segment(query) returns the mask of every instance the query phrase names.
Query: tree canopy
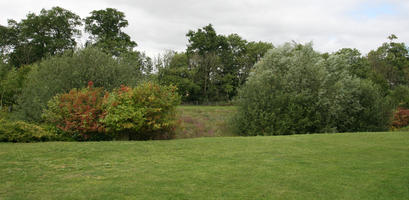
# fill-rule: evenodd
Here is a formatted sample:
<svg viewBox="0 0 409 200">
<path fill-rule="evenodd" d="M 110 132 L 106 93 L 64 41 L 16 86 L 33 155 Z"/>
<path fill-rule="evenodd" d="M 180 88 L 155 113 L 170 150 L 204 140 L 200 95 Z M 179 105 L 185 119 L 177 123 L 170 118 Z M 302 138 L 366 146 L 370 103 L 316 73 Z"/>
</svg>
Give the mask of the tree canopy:
<svg viewBox="0 0 409 200">
<path fill-rule="evenodd" d="M 131 51 L 137 46 L 136 42 L 132 41 L 129 35 L 122 31 L 122 29 L 128 26 L 128 22 L 125 18 L 125 14 L 124 13 L 112 8 L 108 8 L 104 10 L 95 10 L 91 12 L 91 16 L 85 18 L 85 31 L 91 34 L 89 43 L 92 45 L 98 46 L 108 53 L 118 57 L 121 53 Z"/>
<path fill-rule="evenodd" d="M 42 9 L 40 14 L 30 13 L 23 19 L 19 22 L 12 20 L 8 20 L 8 27 L 0 26 L 0 32 L 3 36 L 0 42 L 1 53 L 5 56 L 7 61 L 14 66 L 19 67 L 22 65 L 30 64 L 40 60 L 45 57 L 60 54 L 66 50 L 74 49 L 77 44 L 75 38 L 81 35 L 81 30 L 77 28 L 82 24 L 80 17 L 72 12 L 59 7 L 54 7 L 49 10 Z"/>
</svg>

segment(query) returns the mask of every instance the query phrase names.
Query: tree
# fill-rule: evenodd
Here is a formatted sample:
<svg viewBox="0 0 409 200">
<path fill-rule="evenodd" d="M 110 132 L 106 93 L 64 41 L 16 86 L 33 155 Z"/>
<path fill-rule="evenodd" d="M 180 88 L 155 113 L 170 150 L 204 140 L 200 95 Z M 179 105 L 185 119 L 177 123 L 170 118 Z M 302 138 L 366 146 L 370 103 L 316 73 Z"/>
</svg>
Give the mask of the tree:
<svg viewBox="0 0 409 200">
<path fill-rule="evenodd" d="M 129 35 L 128 35 L 121 30 L 128 26 L 128 22 L 125 18 L 125 14 L 124 13 L 112 8 L 108 8 L 104 10 L 95 10 L 91 12 L 91 16 L 85 18 L 85 31 L 91 34 L 89 43 L 96 46 L 102 48 L 106 52 L 112 55 L 117 56 L 125 52 L 131 51 L 137 46 L 136 42 L 132 41 Z"/>
<path fill-rule="evenodd" d="M 207 102 L 217 100 L 218 97 L 216 85 L 214 83 L 219 80 L 217 77 L 218 71 L 223 70 L 223 67 L 220 56 L 222 51 L 226 50 L 228 45 L 225 37 L 217 34 L 215 30 L 211 24 L 206 26 L 195 31 L 190 30 L 186 35 L 188 38 L 189 43 L 186 50 L 189 60 L 189 68 L 195 71 L 194 82 L 199 85 L 202 91 L 202 96 L 201 101 Z"/>
<path fill-rule="evenodd" d="M 400 85 L 404 85 L 409 86 L 409 57 L 408 50 L 404 43 L 398 43 L 393 41 L 398 38 L 394 35 L 387 37 L 390 41 L 384 44 L 376 50 L 369 52 L 368 57 L 368 62 L 373 73 L 370 78 L 375 82 L 382 86 L 386 92 L 384 93 L 388 93 L 387 90 L 393 89 Z"/>
<path fill-rule="evenodd" d="M 81 25 L 82 23 L 79 16 L 65 9 L 58 7 L 54 7 L 49 10 L 42 9 L 39 15 L 32 13 L 28 13 L 27 18 L 18 22 L 14 20 L 8 20 L 8 27 L 0 26 L 0 32 L 3 37 L 0 41 L 1 54 L 5 55 L 7 61 L 14 66 L 19 67 L 22 65 L 30 64 L 40 60 L 45 57 L 63 53 L 64 51 L 74 49 L 76 45 L 75 37 L 81 35 L 81 31 L 77 27 Z"/>
<path fill-rule="evenodd" d="M 262 58 L 263 58 L 266 52 L 275 47 L 270 43 L 264 42 L 258 41 L 260 42 L 250 42 L 246 44 L 246 51 L 244 57 L 244 61 L 239 70 L 238 74 L 240 83 L 239 85 L 243 85 L 246 81 L 253 66 Z"/>
<path fill-rule="evenodd" d="M 201 87 L 202 95 L 199 99 L 201 102 L 214 101 L 230 101 L 237 93 L 237 89 L 245 82 L 250 71 L 253 66 L 265 53 L 269 49 L 273 48 L 272 44 L 261 42 L 248 42 L 237 34 L 231 34 L 227 36 L 217 34 L 213 26 L 210 24 L 195 31 L 189 31 L 187 35 L 189 43 L 186 51 L 189 61 L 189 68 L 194 74 L 193 78 L 194 83 Z"/>
<path fill-rule="evenodd" d="M 194 72 L 188 69 L 189 64 L 187 55 L 184 53 L 179 53 L 171 51 L 163 55 L 161 61 L 157 62 L 158 74 L 158 82 L 162 85 L 174 85 L 178 87 L 178 92 L 181 96 L 183 102 L 194 102 L 199 101 L 200 95 L 200 88 L 193 80 Z"/>
<path fill-rule="evenodd" d="M 365 131 L 385 130 L 390 119 L 388 106 L 375 85 L 370 81 L 351 76 L 347 70 L 349 66 L 348 62 L 344 57 L 336 55 L 329 55 L 326 59 L 319 53 L 313 50 L 312 45 L 290 44 L 288 43 L 280 47 L 271 50 L 255 65 L 253 73 L 240 91 L 237 99 L 238 107 L 235 126 L 241 135 L 273 135 L 328 132 Z"/>
<path fill-rule="evenodd" d="M 343 48 L 338 51 L 334 54 L 342 57 L 347 61 L 349 69 L 345 69 L 351 73 L 349 74 L 365 79 L 369 78 L 371 73 L 368 61 L 365 57 L 363 57 L 359 51 L 360 50 L 347 48 Z"/>
<path fill-rule="evenodd" d="M 6 105 L 9 109 L 10 112 L 11 110 L 13 105 L 17 104 L 17 100 L 20 95 L 26 79 L 27 75 L 29 72 L 31 68 L 28 66 L 22 67 L 17 69 L 7 64 L 0 62 L 0 108 L 6 107 Z"/>
<path fill-rule="evenodd" d="M 41 114 L 47 103 L 51 98 L 57 94 L 67 92 L 74 88 L 82 88 L 91 80 L 96 87 L 103 87 L 108 90 L 118 87 L 123 84 L 125 85 L 134 86 L 143 80 L 143 75 L 141 70 L 142 66 L 138 66 L 139 62 L 138 58 L 133 56 L 114 58 L 110 55 L 103 52 L 99 49 L 90 47 L 73 52 L 67 52 L 60 56 L 55 56 L 44 60 L 38 63 L 38 66 L 33 68 L 27 76 L 27 81 L 18 102 L 17 117 L 21 119 L 37 122 L 41 120 Z"/>
</svg>

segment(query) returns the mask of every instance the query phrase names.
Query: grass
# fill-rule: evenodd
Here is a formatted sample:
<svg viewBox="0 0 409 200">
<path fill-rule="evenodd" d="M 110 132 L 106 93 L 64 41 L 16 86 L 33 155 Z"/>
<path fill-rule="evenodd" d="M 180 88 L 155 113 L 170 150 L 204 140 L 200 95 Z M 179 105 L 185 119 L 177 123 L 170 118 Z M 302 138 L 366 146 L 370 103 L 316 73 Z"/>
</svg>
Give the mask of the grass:
<svg viewBox="0 0 409 200">
<path fill-rule="evenodd" d="M 114 142 L 80 142 L 18 143 L 0 143 L 0 199 L 177 199 L 409 199 L 409 132 L 395 132 L 393 133 L 360 133 L 326 134 L 265 137 L 222 137 L 187 139 L 163 141 Z"/>
<path fill-rule="evenodd" d="M 226 136 L 232 136 L 234 135 L 229 126 L 229 121 L 232 115 L 235 113 L 236 109 L 234 106 L 180 106 L 177 108 L 178 116 L 180 123 L 180 127 L 176 131 L 176 138 L 188 138 L 203 137 Z"/>
</svg>

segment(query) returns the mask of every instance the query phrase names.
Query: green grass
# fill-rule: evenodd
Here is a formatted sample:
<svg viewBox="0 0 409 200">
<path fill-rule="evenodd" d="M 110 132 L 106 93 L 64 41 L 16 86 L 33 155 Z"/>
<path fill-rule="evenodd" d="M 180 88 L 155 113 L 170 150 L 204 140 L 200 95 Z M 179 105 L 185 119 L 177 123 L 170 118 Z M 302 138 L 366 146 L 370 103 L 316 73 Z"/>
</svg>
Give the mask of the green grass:
<svg viewBox="0 0 409 200">
<path fill-rule="evenodd" d="M 57 142 L 24 144 L 0 143 L 0 199 L 176 199 L 392 199 L 409 199 L 409 132 L 395 132 L 393 133 L 357 133 L 263 137 L 224 137 L 185 139 L 164 141 L 116 142 Z"/>
<path fill-rule="evenodd" d="M 226 136 L 234 136 L 231 127 L 229 127 L 229 123 L 231 116 L 235 113 L 236 109 L 234 106 L 179 106 L 177 109 L 177 116 L 180 121 L 180 125 L 176 132 L 176 138 L 186 138 L 203 137 Z"/>
</svg>

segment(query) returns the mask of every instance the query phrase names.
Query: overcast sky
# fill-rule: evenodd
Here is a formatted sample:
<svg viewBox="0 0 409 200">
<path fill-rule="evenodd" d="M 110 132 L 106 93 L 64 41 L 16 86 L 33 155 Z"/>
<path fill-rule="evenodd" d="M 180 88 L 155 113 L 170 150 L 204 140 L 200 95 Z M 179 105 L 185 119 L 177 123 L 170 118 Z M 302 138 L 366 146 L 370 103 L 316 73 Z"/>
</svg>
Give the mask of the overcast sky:
<svg viewBox="0 0 409 200">
<path fill-rule="evenodd" d="M 104 9 L 108 7 L 115 8 L 125 13 L 129 25 L 125 30 L 138 45 L 137 49 L 146 52 L 150 57 L 169 49 L 181 51 L 186 48 L 187 40 L 185 34 L 190 30 L 195 30 L 211 23 L 219 34 L 226 34 L 236 33 L 249 41 L 264 41 L 279 45 L 287 41 L 306 42 L 312 41 L 316 49 L 322 52 L 332 52 L 344 47 L 358 48 L 363 54 L 387 41 L 387 36 L 393 33 L 399 37 L 399 41 L 409 44 L 409 0 L 392 0 L 388 1 L 374 0 L 287 0 L 283 1 L 265 0 L 98 0 L 0 0 L 0 24 L 6 25 L 8 19 L 20 20 L 30 12 L 38 13 L 43 8 L 49 9 L 58 5 L 79 15 L 83 18 L 87 17 L 92 10 Z"/>
</svg>

